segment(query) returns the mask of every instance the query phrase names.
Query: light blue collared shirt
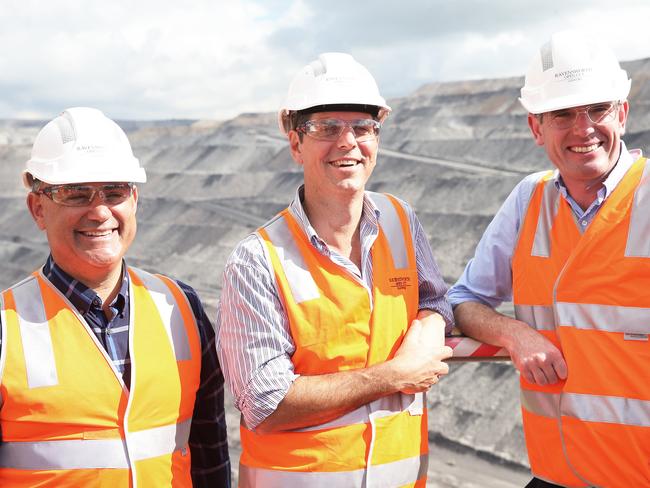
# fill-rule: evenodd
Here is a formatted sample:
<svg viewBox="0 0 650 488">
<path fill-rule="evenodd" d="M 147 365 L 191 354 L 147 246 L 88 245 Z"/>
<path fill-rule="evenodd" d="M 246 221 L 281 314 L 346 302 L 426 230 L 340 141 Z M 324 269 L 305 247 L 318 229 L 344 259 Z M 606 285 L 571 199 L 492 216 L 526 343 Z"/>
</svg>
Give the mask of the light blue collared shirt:
<svg viewBox="0 0 650 488">
<path fill-rule="evenodd" d="M 512 274 L 511 263 L 520 227 L 523 221 L 533 191 L 543 172 L 539 172 L 526 177 L 514 188 L 485 231 L 476 249 L 474 257 L 469 261 L 462 275 L 447 295 L 452 307 L 467 301 L 479 302 L 494 308 L 505 302 L 512 301 Z M 557 169 L 553 177 L 553 181 L 563 198 L 569 203 L 581 232 L 585 231 L 606 199 L 612 192 L 635 161 L 642 155 L 640 149 L 628 151 L 621 140 L 621 153 L 617 163 L 604 182 L 592 204 L 584 211 L 569 194 Z"/>
</svg>

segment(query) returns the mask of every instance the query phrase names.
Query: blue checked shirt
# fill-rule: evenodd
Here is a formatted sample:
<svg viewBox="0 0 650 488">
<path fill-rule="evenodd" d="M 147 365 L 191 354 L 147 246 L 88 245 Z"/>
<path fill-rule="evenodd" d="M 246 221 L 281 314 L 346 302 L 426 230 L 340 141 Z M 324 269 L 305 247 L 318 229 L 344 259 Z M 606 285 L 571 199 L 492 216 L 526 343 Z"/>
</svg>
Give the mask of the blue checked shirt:
<svg viewBox="0 0 650 488">
<path fill-rule="evenodd" d="M 190 287 L 180 281 L 176 281 L 187 297 L 196 318 L 202 347 L 202 355 L 200 383 L 196 398 L 189 441 L 191 456 L 191 473 L 194 487 L 229 488 L 231 475 L 224 408 L 223 376 L 216 353 L 214 331 L 213 327 L 203 308 L 197 293 Z M 57 265 L 50 255 L 43 269 L 43 274 L 65 296 L 84 318 L 112 360 L 116 368 L 122 375 L 126 386 L 130 386 L 130 360 L 128 347 L 129 327 L 129 280 L 128 273 L 124 273 L 120 291 L 110 306 L 112 319 L 107 319 L 102 309 L 102 300 L 95 292 L 70 276 Z"/>
</svg>

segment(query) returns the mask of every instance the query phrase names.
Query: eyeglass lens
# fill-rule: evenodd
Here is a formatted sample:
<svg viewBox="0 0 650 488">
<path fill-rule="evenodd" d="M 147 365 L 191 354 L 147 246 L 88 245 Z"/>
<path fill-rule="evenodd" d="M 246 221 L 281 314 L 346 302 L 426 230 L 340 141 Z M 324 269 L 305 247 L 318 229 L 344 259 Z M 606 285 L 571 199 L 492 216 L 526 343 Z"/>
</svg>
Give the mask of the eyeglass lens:
<svg viewBox="0 0 650 488">
<path fill-rule="evenodd" d="M 101 200 L 108 205 L 115 205 L 126 201 L 132 194 L 132 185 L 128 184 L 110 184 L 97 187 L 91 186 L 63 185 L 50 187 L 43 190 L 54 202 L 66 206 L 84 206 L 88 205 L 93 201 L 95 194 L 99 194 Z"/>
<path fill-rule="evenodd" d="M 357 141 L 365 141 L 373 139 L 378 135 L 381 124 L 373 119 L 360 119 L 347 121 L 338 119 L 322 119 L 318 120 L 310 120 L 301 125 L 298 130 L 316 139 L 330 141 L 336 141 L 347 127 L 351 128 Z"/>
<path fill-rule="evenodd" d="M 616 112 L 617 103 L 602 103 L 585 107 L 582 109 L 568 109 L 551 112 L 551 120 L 554 126 L 560 129 L 565 129 L 574 125 L 579 114 L 584 112 L 592 123 L 599 124 L 607 123 L 613 120 Z"/>
</svg>

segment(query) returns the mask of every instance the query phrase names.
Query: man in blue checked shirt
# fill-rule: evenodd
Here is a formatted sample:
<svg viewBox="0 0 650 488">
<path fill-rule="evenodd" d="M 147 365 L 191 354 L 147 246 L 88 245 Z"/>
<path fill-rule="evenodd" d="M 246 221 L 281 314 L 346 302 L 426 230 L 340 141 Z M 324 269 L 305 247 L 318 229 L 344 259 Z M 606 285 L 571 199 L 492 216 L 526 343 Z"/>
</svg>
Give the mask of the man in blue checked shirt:
<svg viewBox="0 0 650 488">
<path fill-rule="evenodd" d="M 137 183 L 146 182 L 145 171 L 134 157 L 126 134 L 98 109 L 74 108 L 65 111 L 40 130 L 23 174 L 29 211 L 40 230 L 45 231 L 51 251 L 45 266 L 1 294 L 0 421 L 0 486 L 75 486 L 230 487 L 230 471 L 223 402 L 223 377 L 215 351 L 213 329 L 194 289 L 180 282 L 127 266 L 123 258 L 136 234 Z"/>
</svg>

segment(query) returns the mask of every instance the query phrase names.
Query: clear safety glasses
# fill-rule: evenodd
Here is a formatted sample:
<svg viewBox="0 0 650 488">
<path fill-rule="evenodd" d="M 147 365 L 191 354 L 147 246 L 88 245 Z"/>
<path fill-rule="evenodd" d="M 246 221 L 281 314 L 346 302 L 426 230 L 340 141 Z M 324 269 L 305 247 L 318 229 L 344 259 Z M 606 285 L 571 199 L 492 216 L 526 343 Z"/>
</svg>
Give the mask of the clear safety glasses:
<svg viewBox="0 0 650 488">
<path fill-rule="evenodd" d="M 337 141 L 346 128 L 350 128 L 353 132 L 356 140 L 360 142 L 371 140 L 376 138 L 379 134 L 381 123 L 373 119 L 357 119 L 348 121 L 337 119 L 321 119 L 317 120 L 309 120 L 299 125 L 296 129 L 297 132 L 305 134 L 315 139 L 325 141 Z"/>
<path fill-rule="evenodd" d="M 133 193 L 134 183 L 111 183 L 98 186 L 93 186 L 69 184 L 55 185 L 38 190 L 36 193 L 43 194 L 56 203 L 61 205 L 73 207 L 80 207 L 89 205 L 94 199 L 95 195 L 99 195 L 102 202 L 107 205 L 117 205 L 129 199 Z"/>
<path fill-rule="evenodd" d="M 619 102 L 605 102 L 586 106 L 582 108 L 575 108 L 556 110 L 543 115 L 548 117 L 550 123 L 554 128 L 562 130 L 572 127 L 575 123 L 579 114 L 585 113 L 591 122 L 595 124 L 603 124 L 611 122 L 615 117 L 619 106 Z"/>
</svg>

